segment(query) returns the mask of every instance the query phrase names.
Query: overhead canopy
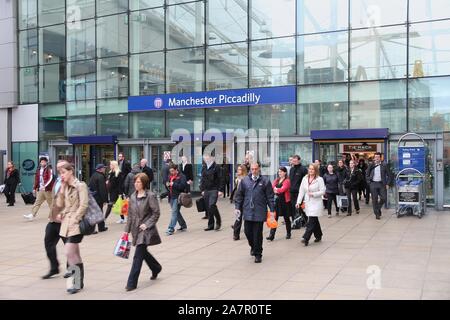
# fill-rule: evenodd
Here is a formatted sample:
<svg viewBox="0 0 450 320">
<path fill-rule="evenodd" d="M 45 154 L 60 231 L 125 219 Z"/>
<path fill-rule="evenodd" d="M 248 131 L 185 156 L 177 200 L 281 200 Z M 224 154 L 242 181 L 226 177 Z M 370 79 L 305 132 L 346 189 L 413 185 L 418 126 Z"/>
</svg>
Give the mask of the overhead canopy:
<svg viewBox="0 0 450 320">
<path fill-rule="evenodd" d="M 360 139 L 364 140 L 371 139 L 387 139 L 389 135 L 389 128 L 381 128 L 379 129 L 359 129 L 337 130 L 311 130 L 311 139 L 314 140 L 351 140 Z"/>
<path fill-rule="evenodd" d="M 116 136 L 78 136 L 76 137 L 69 137 L 68 139 L 69 143 L 74 145 L 81 144 L 101 145 L 110 144 L 116 144 L 118 141 Z"/>
</svg>

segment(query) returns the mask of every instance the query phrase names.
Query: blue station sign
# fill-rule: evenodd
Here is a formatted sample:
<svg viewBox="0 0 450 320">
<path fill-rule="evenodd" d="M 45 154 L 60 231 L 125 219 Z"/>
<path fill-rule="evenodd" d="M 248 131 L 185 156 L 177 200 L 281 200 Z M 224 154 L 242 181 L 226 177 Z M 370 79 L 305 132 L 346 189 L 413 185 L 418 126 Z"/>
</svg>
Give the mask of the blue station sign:
<svg viewBox="0 0 450 320">
<path fill-rule="evenodd" d="M 425 147 L 408 147 L 398 146 L 398 151 L 399 171 L 407 168 L 411 168 L 415 169 L 424 174 L 426 169 L 426 151 Z"/>
<path fill-rule="evenodd" d="M 147 96 L 130 96 L 128 99 L 128 112 L 163 110 L 206 108 L 233 107 L 240 106 L 266 105 L 277 104 L 296 104 L 296 86 L 282 86 L 280 87 L 261 88 L 239 89 L 201 92 L 170 94 L 166 94 Z"/>
</svg>

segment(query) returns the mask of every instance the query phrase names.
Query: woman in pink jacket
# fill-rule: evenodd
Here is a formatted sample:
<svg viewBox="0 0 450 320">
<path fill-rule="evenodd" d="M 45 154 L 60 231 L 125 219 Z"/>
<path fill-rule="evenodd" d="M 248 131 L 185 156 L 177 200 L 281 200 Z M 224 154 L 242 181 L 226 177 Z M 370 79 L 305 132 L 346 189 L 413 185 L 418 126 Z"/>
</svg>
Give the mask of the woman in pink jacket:
<svg viewBox="0 0 450 320">
<path fill-rule="evenodd" d="M 272 185 L 275 195 L 275 209 L 276 213 L 275 215 L 277 222 L 279 217 L 279 216 L 283 216 L 285 222 L 287 234 L 286 235 L 286 239 L 291 239 L 291 224 L 290 217 L 291 215 L 290 210 L 291 206 L 290 191 L 290 181 L 287 175 L 287 169 L 284 167 L 280 167 L 278 172 L 279 178 L 274 181 Z M 270 229 L 270 235 L 266 239 L 273 242 L 275 236 L 276 228 Z"/>
</svg>

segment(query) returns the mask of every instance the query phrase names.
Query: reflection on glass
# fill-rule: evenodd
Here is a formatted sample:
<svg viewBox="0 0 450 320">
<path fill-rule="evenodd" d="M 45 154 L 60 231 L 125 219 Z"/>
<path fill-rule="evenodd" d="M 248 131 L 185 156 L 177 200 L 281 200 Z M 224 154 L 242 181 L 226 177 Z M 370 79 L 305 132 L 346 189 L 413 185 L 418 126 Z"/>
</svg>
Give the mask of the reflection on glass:
<svg viewBox="0 0 450 320">
<path fill-rule="evenodd" d="M 340 82 L 347 81 L 348 77 L 348 32 L 336 32 L 332 33 L 326 33 L 314 35 L 300 36 L 297 41 L 297 57 L 298 83 L 303 84 L 323 83 L 332 82 Z"/>
<path fill-rule="evenodd" d="M 122 13 L 127 11 L 128 9 L 128 0 L 97 0 L 97 16 L 112 15 L 110 14 Z M 136 0 L 131 0 L 134 1 Z"/>
<path fill-rule="evenodd" d="M 121 14 L 119 15 L 111 16 L 97 19 L 97 55 L 100 57 L 116 56 L 122 54 L 127 54 L 128 50 L 128 18 L 126 14 Z"/>
<path fill-rule="evenodd" d="M 409 13 L 410 21 L 414 22 L 419 21 L 433 20 L 450 18 L 450 1 L 446 0 L 409 0 Z"/>
<path fill-rule="evenodd" d="M 206 130 L 211 129 L 216 129 L 225 132 L 229 129 L 230 130 L 234 130 L 241 129 L 246 130 L 248 127 L 248 106 L 240 106 L 238 107 L 230 107 L 222 108 L 206 109 Z"/>
<path fill-rule="evenodd" d="M 130 19 L 131 23 L 130 30 L 130 52 L 135 53 L 162 50 L 164 49 L 164 9 L 162 8 L 148 10 L 130 13 Z"/>
<path fill-rule="evenodd" d="M 250 118 L 249 128 L 254 129 L 267 129 L 269 134 L 271 129 L 279 130 L 279 136 L 285 136 L 294 135 L 296 132 L 296 125 L 295 120 L 296 116 L 295 105 L 259 105 L 255 106 L 249 106 L 249 120 Z"/>
<path fill-rule="evenodd" d="M 19 32 L 19 63 L 20 67 L 27 66 L 37 65 L 38 61 L 38 54 L 37 50 L 38 46 L 37 39 L 38 39 L 37 34 L 37 29 L 28 30 Z"/>
<path fill-rule="evenodd" d="M 19 29 L 25 29 L 32 28 L 37 26 L 37 0 L 18 0 L 18 19 Z"/>
<path fill-rule="evenodd" d="M 86 21 L 80 21 L 72 23 L 67 23 L 67 60 L 70 61 L 91 59 L 95 59 L 95 20 L 88 20 Z M 77 25 L 81 26 L 78 29 Z"/>
<path fill-rule="evenodd" d="M 65 25 L 56 25 L 58 26 L 53 26 L 39 29 L 39 48 L 40 64 L 49 64 L 65 62 L 66 58 Z"/>
<path fill-rule="evenodd" d="M 390 133 L 398 133 L 406 131 L 406 81 L 402 80 L 396 81 L 378 81 L 358 83 L 351 84 L 350 93 L 350 129 L 375 128 L 389 128 Z"/>
<path fill-rule="evenodd" d="M 19 90 L 20 92 L 20 104 L 30 103 L 34 103 L 38 101 L 38 67 L 28 67 L 26 68 L 21 68 L 19 72 L 20 84 Z"/>
<path fill-rule="evenodd" d="M 65 104 L 41 104 L 39 107 L 39 140 L 43 141 L 54 140 L 65 140 Z"/>
<path fill-rule="evenodd" d="M 129 113 L 130 118 L 131 134 L 132 138 L 157 138 L 164 137 L 165 133 L 164 123 L 165 115 L 164 111 L 151 111 L 147 112 Z"/>
<path fill-rule="evenodd" d="M 67 99 L 68 101 L 72 100 L 76 100 L 95 99 L 96 93 L 96 65 L 94 60 L 88 60 L 90 61 L 85 61 L 70 63 L 67 64 L 67 83 L 66 81 Z"/>
<path fill-rule="evenodd" d="M 123 56 L 121 57 L 115 57 L 111 58 L 99 59 L 97 65 L 97 98 L 124 97 L 128 95 L 128 56 Z"/>
<path fill-rule="evenodd" d="M 156 7 L 165 5 L 164 4 L 164 0 L 133 0 L 129 2 L 130 8 L 130 10 L 139 10 Z"/>
<path fill-rule="evenodd" d="M 95 0 L 67 0 L 67 22 L 74 22 L 86 19 L 93 18 L 95 15 Z"/>
<path fill-rule="evenodd" d="M 295 34 L 295 0 L 284 0 L 280 1 L 266 0 L 251 0 L 251 15 L 252 39 L 259 39 L 283 36 L 290 36 Z"/>
<path fill-rule="evenodd" d="M 204 110 L 200 109 L 193 109 L 189 110 L 179 110 L 167 111 L 167 123 L 168 135 L 171 136 L 172 132 L 177 129 L 185 129 L 192 133 L 194 132 L 194 121 L 200 122 L 200 127 L 203 128 L 204 122 Z"/>
<path fill-rule="evenodd" d="M 409 126 L 408 130 L 412 132 L 435 132 L 450 131 L 450 93 L 448 88 L 450 88 L 450 77 L 440 77 L 438 78 L 425 78 L 410 80 L 409 87 Z"/>
<path fill-rule="evenodd" d="M 350 20 L 352 28 L 361 28 L 386 25 L 405 23 L 407 19 L 407 1 L 403 0 L 351 0 L 351 16 Z"/>
<path fill-rule="evenodd" d="M 67 134 L 66 132 L 67 137 L 82 136 L 87 136 L 96 135 L 96 130 L 95 126 L 96 124 L 96 120 L 95 116 L 89 117 L 84 116 L 82 117 L 68 117 L 67 120 Z"/>
<path fill-rule="evenodd" d="M 428 23 L 412 24 L 410 28 L 410 55 L 409 59 L 410 63 L 409 68 L 409 73 L 411 77 L 435 76 L 442 75 L 446 75 L 450 74 L 450 20 L 443 20 L 445 21 L 432 22 Z"/>
<path fill-rule="evenodd" d="M 167 89 L 168 93 L 185 92 L 202 91 L 204 86 L 204 69 L 205 65 L 204 48 L 194 48 L 192 49 L 185 49 L 167 52 L 166 62 L 167 64 Z"/>
<path fill-rule="evenodd" d="M 97 118 L 98 131 L 98 135 L 114 135 L 121 138 L 128 138 L 128 113 L 122 113 L 118 114 L 108 114 L 98 115 Z"/>
<path fill-rule="evenodd" d="M 109 99 L 105 100 L 98 100 L 97 103 L 97 109 L 98 107 L 97 113 L 100 114 L 116 114 L 127 113 L 127 99 Z"/>
<path fill-rule="evenodd" d="M 297 0 L 297 30 L 298 34 L 303 34 L 342 30 L 348 28 L 348 0 Z"/>
<path fill-rule="evenodd" d="M 165 80 L 164 65 L 164 52 L 158 52 L 156 53 L 150 53 L 134 55 L 130 56 L 130 95 L 151 95 L 164 93 L 164 84 Z"/>
<path fill-rule="evenodd" d="M 208 44 L 218 44 L 242 41 L 247 40 L 247 22 L 248 18 L 247 9 L 247 0 L 239 1 L 210 0 L 208 4 L 209 15 L 208 16 Z"/>
<path fill-rule="evenodd" d="M 210 90 L 224 89 L 245 88 L 248 86 L 247 80 L 248 76 L 248 56 L 247 43 L 235 43 L 208 47 L 207 52 L 207 89 Z"/>
<path fill-rule="evenodd" d="M 167 7 L 167 13 L 166 17 L 167 21 L 167 47 L 170 49 L 188 47 L 199 46 L 204 44 L 204 6 L 203 2 L 195 2 L 186 4 L 171 6 Z"/>
<path fill-rule="evenodd" d="M 352 81 L 402 78 L 406 76 L 407 30 L 405 24 L 401 26 L 374 28 L 352 31 L 351 36 L 351 77 Z"/>
<path fill-rule="evenodd" d="M 67 116 L 76 116 L 91 115 L 95 115 L 96 113 L 96 105 L 94 100 L 89 101 L 69 102 L 67 104 Z"/>
<path fill-rule="evenodd" d="M 295 56 L 295 38 L 282 38 L 280 39 L 276 39 L 257 41 L 251 42 L 251 59 L 250 63 L 251 67 L 251 87 L 257 87 L 278 86 L 291 84 L 295 84 L 296 79 Z"/>
<path fill-rule="evenodd" d="M 65 85 L 66 75 L 66 68 L 65 64 L 54 64 L 52 65 L 41 66 L 39 70 L 39 100 L 41 103 L 50 102 L 64 102 L 66 99 L 66 89 Z"/>
<path fill-rule="evenodd" d="M 320 85 L 299 87 L 298 92 L 298 129 L 300 135 L 310 136 L 310 130 L 321 130 L 344 129 L 348 129 L 348 88 L 346 84 L 338 84 L 336 85 Z"/>
<path fill-rule="evenodd" d="M 65 1 L 57 0 L 38 0 L 39 18 L 39 26 L 44 26 L 56 24 L 65 22 Z"/>
</svg>

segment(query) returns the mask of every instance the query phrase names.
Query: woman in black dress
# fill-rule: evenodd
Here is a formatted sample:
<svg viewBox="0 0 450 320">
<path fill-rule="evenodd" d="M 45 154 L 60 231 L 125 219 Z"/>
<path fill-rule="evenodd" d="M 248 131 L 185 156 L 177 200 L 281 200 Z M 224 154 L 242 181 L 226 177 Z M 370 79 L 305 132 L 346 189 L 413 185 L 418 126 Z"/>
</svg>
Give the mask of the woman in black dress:
<svg viewBox="0 0 450 320">
<path fill-rule="evenodd" d="M 15 194 L 17 185 L 20 183 L 20 179 L 19 172 L 15 167 L 14 163 L 10 160 L 7 165 L 7 169 L 5 173 L 5 181 L 4 179 L 5 188 L 3 192 L 5 195 L 7 200 L 8 206 L 14 206 L 15 200 Z"/>
</svg>

